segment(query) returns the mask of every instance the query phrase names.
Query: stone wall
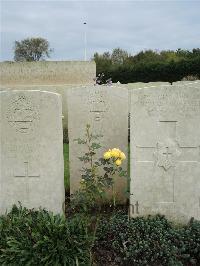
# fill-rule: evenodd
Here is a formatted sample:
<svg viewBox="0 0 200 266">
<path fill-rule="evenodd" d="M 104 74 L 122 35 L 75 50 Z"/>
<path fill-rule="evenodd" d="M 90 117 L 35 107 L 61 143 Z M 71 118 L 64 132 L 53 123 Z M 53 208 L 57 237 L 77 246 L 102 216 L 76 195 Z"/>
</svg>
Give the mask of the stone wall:
<svg viewBox="0 0 200 266">
<path fill-rule="evenodd" d="M 93 80 L 96 76 L 96 66 L 95 62 L 75 61 L 42 61 L 40 62 L 4 62 L 0 63 L 0 69 L 1 85 L 38 85 L 69 84 L 92 84 Z"/>
</svg>

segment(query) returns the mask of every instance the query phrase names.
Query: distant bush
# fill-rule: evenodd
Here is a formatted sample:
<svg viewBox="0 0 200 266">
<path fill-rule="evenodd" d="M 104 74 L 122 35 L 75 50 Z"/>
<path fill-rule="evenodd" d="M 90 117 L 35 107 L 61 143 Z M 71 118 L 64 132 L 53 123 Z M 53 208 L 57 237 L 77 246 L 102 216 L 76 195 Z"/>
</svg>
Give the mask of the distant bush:
<svg viewBox="0 0 200 266">
<path fill-rule="evenodd" d="M 200 79 L 200 77 L 199 77 L 196 75 L 189 75 L 185 77 L 183 77 L 182 81 L 194 81 Z"/>
<path fill-rule="evenodd" d="M 29 210 L 25 208 L 14 206 L 10 213 L 0 217 L 0 265 L 60 265 L 67 265 L 71 266 L 76 265 L 89 265 L 90 257 L 91 238 L 88 234 L 87 230 L 87 226 L 83 219 L 76 217 L 70 219 L 66 219 L 60 215 L 54 216 L 50 213 L 44 210 L 39 211 Z"/>
<path fill-rule="evenodd" d="M 63 128 L 63 143 L 69 143 L 68 133 L 68 129 L 67 128 Z"/>
<path fill-rule="evenodd" d="M 181 80 L 186 76 L 190 75 L 194 76 L 198 76 L 200 72 L 200 57 L 193 59 L 184 59 L 180 61 L 176 62 L 172 60 L 173 61 L 167 62 L 156 62 L 143 64 L 139 63 L 135 65 L 127 65 L 113 66 L 105 70 L 104 69 L 105 79 L 111 77 L 113 82 L 119 81 L 122 83 L 145 82 L 153 82 L 160 81 L 171 82 L 171 83 L 176 81 Z"/>
<path fill-rule="evenodd" d="M 116 215 L 109 221 L 106 220 L 101 222 L 97 234 L 97 239 L 94 250 L 95 250 L 97 262 L 99 258 L 99 254 L 106 254 L 106 259 L 103 265 L 110 265 L 106 264 L 106 260 L 111 260 L 115 263 L 114 265 L 151 265 L 159 266 L 168 265 L 200 265 L 200 222 L 195 221 L 184 227 L 178 228 L 174 228 L 171 223 L 167 221 L 167 219 L 159 215 L 146 218 L 141 217 L 129 220 L 126 215 Z"/>
<path fill-rule="evenodd" d="M 113 50 L 112 54 L 108 52 L 101 54 L 95 53 L 94 58 L 97 68 L 97 74 L 104 73 L 103 82 L 111 78 L 113 82 L 119 81 L 122 83 L 145 82 L 154 82 L 158 81 L 173 82 L 181 80 L 185 77 L 190 76 L 196 76 L 200 79 L 200 49 L 198 48 L 190 50 L 185 50 L 179 49 L 175 51 L 170 50 L 168 51 L 156 51 L 150 50 L 142 51 L 135 55 L 128 54 L 127 52 L 123 50 L 118 48 Z M 113 61 L 113 56 L 118 60 Z"/>
</svg>

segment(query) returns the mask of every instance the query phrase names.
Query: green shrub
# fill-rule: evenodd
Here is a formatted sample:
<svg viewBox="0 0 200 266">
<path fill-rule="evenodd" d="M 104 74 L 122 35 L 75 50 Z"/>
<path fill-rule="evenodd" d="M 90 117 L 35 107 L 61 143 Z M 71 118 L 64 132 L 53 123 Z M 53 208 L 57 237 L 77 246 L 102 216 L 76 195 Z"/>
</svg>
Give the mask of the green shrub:
<svg viewBox="0 0 200 266">
<path fill-rule="evenodd" d="M 68 130 L 66 127 L 63 127 L 63 143 L 68 144 L 69 143 Z"/>
<path fill-rule="evenodd" d="M 183 76 L 182 81 L 194 81 L 199 80 L 200 76 L 199 78 L 197 75 L 189 75 L 184 77 Z"/>
<path fill-rule="evenodd" d="M 171 83 L 182 79 L 186 76 L 186 79 L 200 79 L 200 50 L 199 48 L 188 50 L 179 49 L 175 51 L 170 50 L 156 51 L 150 50 L 142 51 L 135 55 L 131 55 L 119 48 L 120 49 L 114 49 L 111 54 L 109 52 L 105 52 L 102 54 L 94 53 L 94 59 L 96 63 L 98 77 L 102 76 L 103 82 L 111 78 L 113 82 L 119 81 L 122 83 L 144 82 L 159 81 L 166 81 Z M 125 57 L 121 56 L 122 53 L 127 55 Z M 118 60 L 113 60 L 113 54 L 115 59 Z M 99 74 L 104 73 L 101 75 Z"/>
<path fill-rule="evenodd" d="M 177 229 L 177 233 L 175 238 L 174 236 L 174 241 L 177 247 L 178 247 L 179 254 L 179 258 L 183 263 L 185 265 L 200 265 L 200 221 L 195 221 L 191 220 L 191 221 L 188 225 L 181 228 Z"/>
<path fill-rule="evenodd" d="M 97 261 L 98 261 L 99 255 L 106 254 L 108 261 L 108 257 L 118 265 L 156 265 L 154 266 L 163 265 L 200 265 L 200 222 L 195 221 L 184 227 L 178 228 L 173 227 L 171 223 L 167 221 L 167 219 L 160 215 L 154 216 L 150 216 L 146 218 L 140 217 L 129 220 L 127 216 L 120 214 L 113 217 L 108 221 L 102 220 L 97 232 L 97 238 L 94 249 Z M 105 262 L 104 265 L 108 265 Z"/>
<path fill-rule="evenodd" d="M 78 265 L 90 265 L 90 254 L 91 238 L 87 231 L 87 222 L 78 217 L 70 218 L 70 221 L 59 215 L 54 216 L 50 213 L 44 210 L 36 211 L 14 206 L 10 213 L 0 217 L 0 265 L 71 265 L 69 266 Z"/>
<path fill-rule="evenodd" d="M 121 265 L 167 265 L 177 263 L 176 255 L 177 249 L 173 244 L 173 229 L 171 225 L 165 218 L 161 216 L 149 217 L 146 219 L 142 217 L 128 220 L 128 217 L 124 215 L 117 215 L 111 219 L 109 223 L 103 220 L 97 234 L 98 240 L 95 245 L 100 249 L 109 250 L 107 249 L 113 250 L 116 256 L 115 257 Z"/>
<path fill-rule="evenodd" d="M 150 82 L 163 81 L 171 83 L 182 79 L 187 76 L 195 76 L 198 80 L 200 77 L 199 75 L 200 71 L 200 57 L 189 59 L 183 59 L 177 62 L 172 60 L 168 62 L 150 62 L 133 64 L 125 65 L 127 64 L 119 65 L 112 65 L 103 70 L 104 74 L 104 80 L 111 78 L 113 82 L 119 81 L 122 83 L 145 82 Z M 97 74 L 100 73 L 97 65 Z"/>
<path fill-rule="evenodd" d="M 96 228 L 96 223 L 92 219 L 88 220 L 82 215 L 75 215 L 67 219 L 59 215 L 53 215 L 44 210 L 36 211 L 14 206 L 10 213 L 0 217 L 0 265 L 17 265 L 21 266 L 28 265 L 46 265 L 87 266 L 91 265 L 91 258 L 95 261 L 95 265 L 102 266 L 114 265 L 133 266 L 137 265 L 162 266 L 200 265 L 200 221 L 191 220 L 189 224 L 185 226 L 174 227 L 165 217 L 158 215 L 157 216 L 141 217 L 129 219 L 127 215 L 123 213 L 116 213 L 109 218 L 108 214 L 101 219 Z M 91 257 L 91 251 L 93 246 L 93 253 Z M 95 244 L 93 241 L 96 234 Z M 88 227 L 90 231 L 88 234 Z"/>
</svg>

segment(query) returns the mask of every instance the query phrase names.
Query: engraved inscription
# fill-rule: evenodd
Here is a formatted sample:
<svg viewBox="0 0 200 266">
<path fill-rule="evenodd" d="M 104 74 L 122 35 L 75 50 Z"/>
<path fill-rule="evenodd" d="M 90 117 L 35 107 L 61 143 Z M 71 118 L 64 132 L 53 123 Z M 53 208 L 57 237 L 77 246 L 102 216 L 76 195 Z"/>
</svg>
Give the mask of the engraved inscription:
<svg viewBox="0 0 200 266">
<path fill-rule="evenodd" d="M 106 92 L 104 91 L 98 90 L 94 90 L 89 96 L 87 103 L 89 107 L 90 111 L 90 114 L 91 112 L 94 118 L 94 121 L 97 122 L 102 121 L 106 112 L 108 111 L 109 107 L 107 102 L 106 101 Z"/>
<path fill-rule="evenodd" d="M 32 129 L 34 121 L 39 118 L 38 117 L 38 113 L 36 109 L 27 97 L 23 95 L 21 95 L 11 101 L 7 113 L 7 119 L 9 123 L 12 127 L 14 127 L 17 132 L 26 133 L 27 133 Z"/>
<path fill-rule="evenodd" d="M 139 204 L 137 200 L 135 204 L 130 204 L 130 207 L 132 214 L 139 214 Z"/>
<path fill-rule="evenodd" d="M 104 111 L 89 111 L 94 114 L 94 120 L 97 121 L 101 121 L 103 117 L 103 114 L 106 112 Z"/>
<path fill-rule="evenodd" d="M 192 94 L 189 97 L 188 94 L 183 92 L 179 92 L 178 95 L 172 94 L 174 93 L 168 94 L 170 93 L 162 91 L 164 92 L 163 93 L 159 93 L 155 99 L 155 95 L 142 95 L 138 97 L 138 102 L 144 106 L 147 111 L 149 115 L 154 115 L 157 113 L 161 113 L 165 114 L 172 113 L 177 113 L 177 112 L 182 116 L 189 117 L 199 113 L 200 111 L 200 99 L 198 98 L 194 98 Z M 177 109 L 177 106 L 179 106 L 179 109 Z"/>
<path fill-rule="evenodd" d="M 20 143 L 20 145 L 18 144 L 6 144 L 5 147 L 6 145 L 6 150 L 7 150 L 9 154 L 13 154 L 15 155 L 20 152 L 21 153 L 26 153 L 26 154 L 28 153 L 29 154 L 34 152 L 35 150 L 35 146 L 27 143 L 27 144 Z"/>
</svg>

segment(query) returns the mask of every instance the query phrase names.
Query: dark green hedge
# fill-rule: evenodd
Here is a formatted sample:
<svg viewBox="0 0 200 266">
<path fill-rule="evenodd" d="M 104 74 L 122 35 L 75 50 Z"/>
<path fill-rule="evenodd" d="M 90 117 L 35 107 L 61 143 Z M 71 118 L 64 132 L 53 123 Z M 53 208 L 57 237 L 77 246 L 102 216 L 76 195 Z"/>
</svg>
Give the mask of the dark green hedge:
<svg viewBox="0 0 200 266">
<path fill-rule="evenodd" d="M 149 265 L 161 266 L 166 265 L 200 265 L 200 222 L 194 221 L 184 227 L 176 228 L 162 216 L 156 216 L 145 218 L 137 218 L 128 220 L 127 215 L 117 215 L 112 217 L 110 221 L 104 220 L 101 221 L 97 234 L 97 240 L 94 249 L 98 261 L 100 255 L 106 254 L 104 262 L 104 265 L 110 265 L 105 261 L 111 260 L 118 265 Z"/>
<path fill-rule="evenodd" d="M 94 216 L 91 220 L 83 216 L 77 215 L 67 218 L 57 215 L 56 217 L 44 210 L 36 211 L 14 206 L 11 212 L 6 215 L 0 217 L 0 265 L 22 266 L 27 265 L 33 265 L 42 266 L 46 265 L 59 266 L 63 265 L 70 266 L 76 266 L 80 265 L 89 266 L 93 260 L 96 266 L 124 265 L 122 266 L 146 265 L 150 266 L 179 265 L 200 265 L 200 221 L 192 221 L 186 226 L 175 227 L 161 215 L 144 218 L 128 219 L 127 215 L 121 213 L 113 215 L 109 218 L 106 213 L 96 226 Z M 96 241 L 93 240 L 96 231 Z"/>
<path fill-rule="evenodd" d="M 167 62 L 145 63 L 139 63 L 135 65 L 111 65 L 106 67 L 103 71 L 105 75 L 104 78 L 106 81 L 108 78 L 112 78 L 112 81 L 115 82 L 119 81 L 122 83 L 145 82 L 163 81 L 170 82 L 174 82 L 180 80 L 184 77 L 190 75 L 198 76 L 200 79 L 200 57 L 190 59 L 184 59 L 177 62 L 173 61 Z M 103 70 L 97 66 L 97 75 Z"/>
</svg>

